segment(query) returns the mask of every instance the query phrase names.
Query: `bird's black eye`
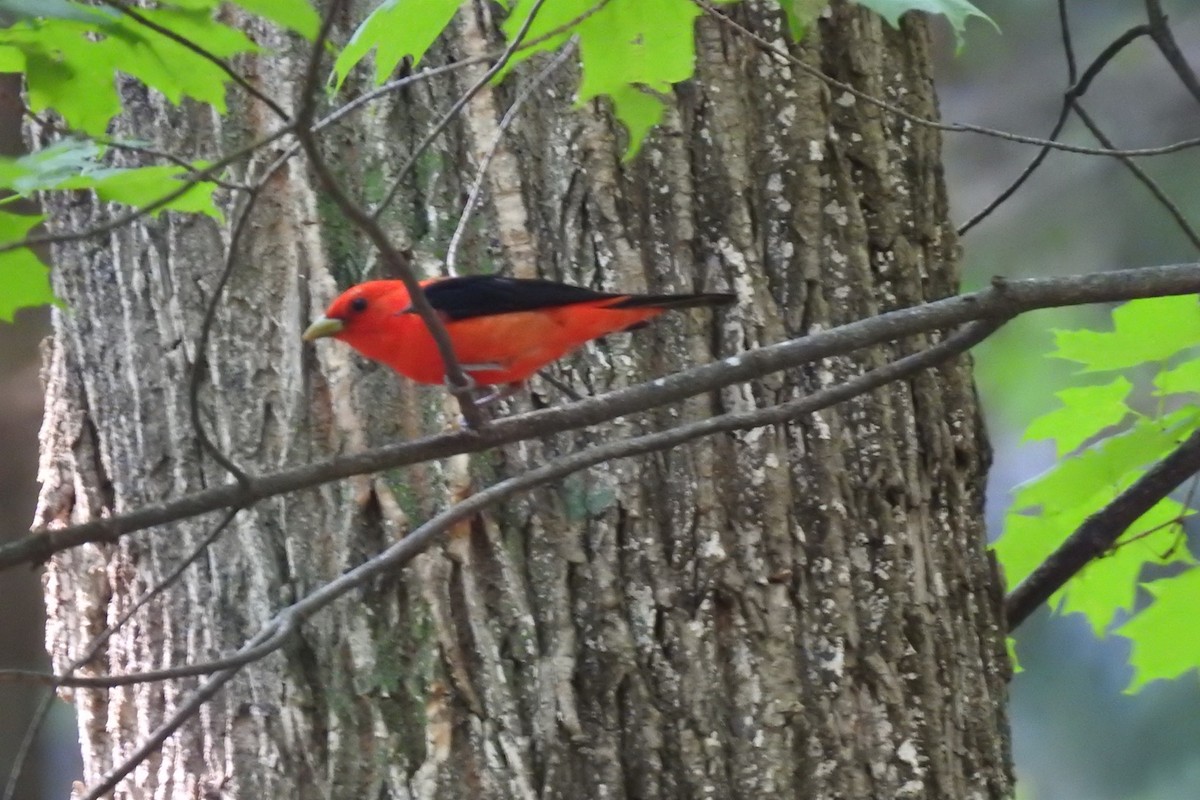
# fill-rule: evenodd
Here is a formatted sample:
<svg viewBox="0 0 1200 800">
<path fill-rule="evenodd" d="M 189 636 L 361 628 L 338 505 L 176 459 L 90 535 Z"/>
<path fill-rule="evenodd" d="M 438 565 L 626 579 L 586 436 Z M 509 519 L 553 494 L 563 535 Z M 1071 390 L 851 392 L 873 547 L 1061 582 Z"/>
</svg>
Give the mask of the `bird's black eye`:
<svg viewBox="0 0 1200 800">
<path fill-rule="evenodd" d="M 367 308 L 368 302 L 366 298 L 361 296 L 359 296 L 352 299 L 350 304 L 351 309 L 356 312 L 362 312 Z"/>
</svg>

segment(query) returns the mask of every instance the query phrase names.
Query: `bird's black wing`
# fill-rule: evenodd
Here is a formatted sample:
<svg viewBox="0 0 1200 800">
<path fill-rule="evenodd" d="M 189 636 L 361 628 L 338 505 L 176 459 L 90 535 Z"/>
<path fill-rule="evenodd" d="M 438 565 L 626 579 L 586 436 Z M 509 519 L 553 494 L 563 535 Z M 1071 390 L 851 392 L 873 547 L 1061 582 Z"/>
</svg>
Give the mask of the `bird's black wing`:
<svg viewBox="0 0 1200 800">
<path fill-rule="evenodd" d="M 424 292 L 431 305 L 448 320 L 456 321 L 483 316 L 543 309 L 624 296 L 596 291 L 578 286 L 539 279 L 521 279 L 489 275 L 474 275 L 444 279 L 425 285 Z"/>
</svg>

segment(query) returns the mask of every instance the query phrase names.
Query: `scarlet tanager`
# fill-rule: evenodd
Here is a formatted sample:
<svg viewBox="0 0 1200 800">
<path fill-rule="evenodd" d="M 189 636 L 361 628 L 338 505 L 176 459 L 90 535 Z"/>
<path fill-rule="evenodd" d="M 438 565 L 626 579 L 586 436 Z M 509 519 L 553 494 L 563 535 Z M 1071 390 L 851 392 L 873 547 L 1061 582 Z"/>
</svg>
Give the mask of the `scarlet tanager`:
<svg viewBox="0 0 1200 800">
<path fill-rule="evenodd" d="M 422 281 L 423 292 L 444 323 L 463 371 L 480 385 L 520 384 L 541 368 L 590 341 L 609 334 L 639 327 L 668 309 L 724 305 L 734 302 L 734 295 L 721 293 L 644 295 L 604 293 L 577 286 L 545 280 L 478 275 Z M 420 383 L 439 384 L 445 380 L 443 363 L 435 343 L 419 314 L 412 307 L 409 293 L 400 280 L 376 280 L 357 285 L 342 293 L 302 335 L 307 342 L 327 336 L 343 341 L 363 354 Z"/>
</svg>

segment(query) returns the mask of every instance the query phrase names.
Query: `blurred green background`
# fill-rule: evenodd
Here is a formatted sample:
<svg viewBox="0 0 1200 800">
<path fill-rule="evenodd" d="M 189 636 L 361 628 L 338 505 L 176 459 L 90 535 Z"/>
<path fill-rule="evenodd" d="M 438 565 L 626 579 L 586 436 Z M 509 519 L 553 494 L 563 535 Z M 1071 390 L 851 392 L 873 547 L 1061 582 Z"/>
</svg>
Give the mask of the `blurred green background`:
<svg viewBox="0 0 1200 800">
<path fill-rule="evenodd" d="M 1022 800 L 1194 800 L 1200 796 L 1200 685 L 1193 674 L 1173 683 L 1156 683 L 1134 696 L 1121 694 L 1129 678 L 1125 640 L 1096 641 L 1080 618 L 1051 618 L 1044 610 L 1024 625 L 1016 641 L 1024 669 L 1012 683 L 1013 744 Z M 963 237 L 967 289 L 986 283 L 991 277 L 1063 274 L 1197 260 L 1196 250 L 1144 188 L 1114 159 L 1055 153 L 1012 199 Z M 943 30 L 937 74 L 944 119 L 1040 136 L 1050 132 L 1068 82 L 1056 4 L 1047 0 L 977 1 L 1000 26 L 1000 34 L 978 21 L 971 22 L 964 50 L 956 56 L 948 30 Z M 1047 468 L 1054 457 L 1050 443 L 1021 444 L 1021 433 L 1030 419 L 1054 405 L 1053 392 L 1067 384 L 1069 365 L 1040 357 L 1050 348 L 1052 329 L 1104 321 L 1105 309 L 1076 309 L 1027 315 L 976 350 L 977 375 L 996 456 L 989 489 L 989 521 L 996 536 L 1013 486 Z M 1082 102 L 1118 147 L 1149 147 L 1200 135 L 1200 104 L 1188 94 L 1150 41 L 1144 38 L 1123 51 L 1095 82 Z M 36 439 L 40 416 L 37 343 L 46 333 L 45 311 L 21 313 L 15 325 L 0 324 L 0 444 L 0 540 L 22 535 L 31 519 L 36 496 Z M 1033 157 L 1033 148 L 975 134 L 947 134 L 944 155 L 956 221 L 965 221 L 997 195 Z M 0 627 L 0 666 L 48 667 L 42 648 L 40 585 L 36 572 L 7 572 L 1 576 L 3 623 Z M 60 703 L 40 737 L 16 798 L 66 798 L 79 769 L 70 714 Z M 1125 0 L 1077 0 L 1069 4 L 1076 58 L 1083 69 L 1117 34 L 1145 20 L 1144 3 Z M 1193 150 L 1138 162 L 1166 189 L 1186 217 L 1200 223 L 1200 154 Z M 25 686 L 0 683 L 0 781 L 4 777 L 40 693 Z M 1164 0 L 1163 5 L 1185 58 L 1200 68 L 1200 5 L 1193 0 Z M 1095 144 L 1076 122 L 1064 134 L 1072 142 Z M 11 125 L 0 125 L 0 149 L 11 153 Z M 11 120 L 11 105 L 0 106 L 0 123 Z"/>
</svg>

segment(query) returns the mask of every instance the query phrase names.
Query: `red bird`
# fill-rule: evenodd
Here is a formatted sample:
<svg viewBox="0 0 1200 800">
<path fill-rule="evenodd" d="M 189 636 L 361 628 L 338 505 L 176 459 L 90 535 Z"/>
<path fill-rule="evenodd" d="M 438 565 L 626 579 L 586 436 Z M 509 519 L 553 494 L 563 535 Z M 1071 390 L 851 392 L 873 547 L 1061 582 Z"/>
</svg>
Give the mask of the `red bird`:
<svg viewBox="0 0 1200 800">
<path fill-rule="evenodd" d="M 520 384 L 541 368 L 588 342 L 611 333 L 634 329 L 668 309 L 724 305 L 734 302 L 735 296 L 721 293 L 658 295 L 613 294 L 546 280 L 479 275 L 422 281 L 423 293 L 442 318 L 463 371 L 480 384 Z M 363 283 L 344 291 L 302 335 L 306 342 L 329 336 L 347 343 L 364 355 L 383 364 L 420 383 L 441 384 L 445 379 L 443 363 L 431 334 L 410 303 L 410 295 L 400 280 L 377 280 Z"/>
</svg>

